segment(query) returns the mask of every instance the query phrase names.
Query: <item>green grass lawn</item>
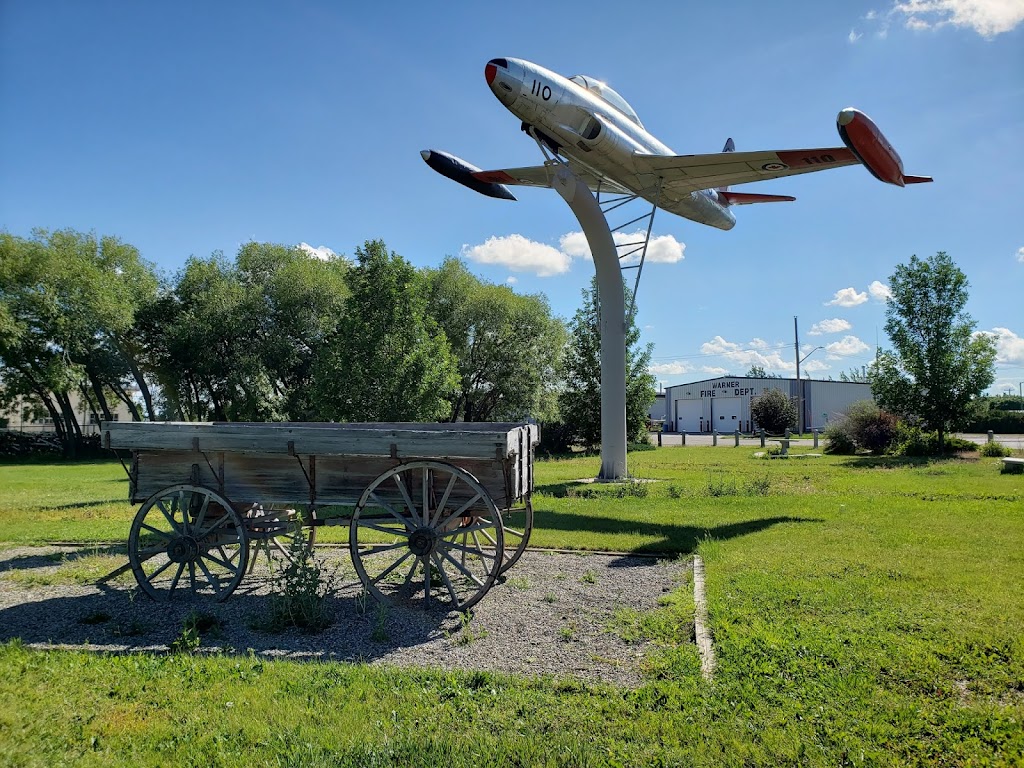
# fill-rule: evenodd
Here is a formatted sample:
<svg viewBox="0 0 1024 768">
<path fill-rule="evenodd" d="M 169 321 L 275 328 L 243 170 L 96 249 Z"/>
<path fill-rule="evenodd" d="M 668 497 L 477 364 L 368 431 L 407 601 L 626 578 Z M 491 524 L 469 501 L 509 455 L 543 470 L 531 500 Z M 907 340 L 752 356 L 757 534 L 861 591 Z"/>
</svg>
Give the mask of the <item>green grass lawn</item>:
<svg viewBox="0 0 1024 768">
<path fill-rule="evenodd" d="M 637 690 L 437 669 L 401 670 L 333 663 L 272 662 L 244 656 L 118 655 L 33 651 L 14 642 L 0 648 L 0 763 L 14 765 L 251 765 L 790 765 L 1023 765 L 1024 745 L 1024 476 L 999 474 L 997 460 L 913 460 L 830 457 L 766 461 L 753 458 L 751 448 L 662 448 L 629 455 L 633 473 L 658 480 L 627 496 L 613 486 L 581 486 L 572 482 L 597 472 L 596 458 L 538 463 L 535 544 L 554 547 L 701 554 L 706 562 L 709 611 L 719 665 L 713 683 L 701 680 L 687 638 L 668 644 L 644 685 Z M 123 470 L 116 463 L 0 466 L 0 543 L 124 540 L 132 517 Z"/>
</svg>

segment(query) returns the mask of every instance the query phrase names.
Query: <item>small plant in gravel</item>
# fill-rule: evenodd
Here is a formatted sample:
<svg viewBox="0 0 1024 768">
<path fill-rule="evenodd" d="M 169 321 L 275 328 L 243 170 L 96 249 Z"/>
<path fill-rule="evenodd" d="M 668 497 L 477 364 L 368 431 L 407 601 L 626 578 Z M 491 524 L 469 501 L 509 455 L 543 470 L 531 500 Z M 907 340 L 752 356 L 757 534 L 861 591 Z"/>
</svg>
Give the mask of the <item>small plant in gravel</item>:
<svg viewBox="0 0 1024 768">
<path fill-rule="evenodd" d="M 460 629 L 459 634 L 455 636 L 454 643 L 460 646 L 469 645 L 477 640 L 485 638 L 488 633 L 484 630 L 477 631 L 473 627 L 472 622 L 473 614 L 469 611 L 465 611 L 459 614 L 460 620 Z"/>
<path fill-rule="evenodd" d="M 597 579 L 596 573 L 592 569 L 588 569 L 580 578 L 581 583 L 590 584 L 596 583 Z"/>
<path fill-rule="evenodd" d="M 86 625 L 95 625 L 104 623 L 110 620 L 113 617 L 105 611 L 101 610 L 97 610 L 82 616 L 78 619 L 78 623 Z"/>
<path fill-rule="evenodd" d="M 514 576 L 509 579 L 508 583 L 510 586 L 520 590 L 528 590 L 531 586 L 529 579 L 524 576 Z"/>
<path fill-rule="evenodd" d="M 557 597 L 554 592 L 547 592 L 543 598 L 544 602 L 551 604 L 557 602 Z"/>
<path fill-rule="evenodd" d="M 184 619 L 181 633 L 168 645 L 171 653 L 191 653 L 198 649 L 201 644 L 203 634 L 210 634 L 217 638 L 222 635 L 223 622 L 220 618 L 210 613 L 197 611 L 193 609 Z"/>
<path fill-rule="evenodd" d="M 322 563 L 313 553 L 302 536 L 296 536 L 291 542 L 288 550 L 289 560 L 286 566 L 272 578 L 269 612 L 263 627 L 270 631 L 281 631 L 288 627 L 295 627 L 307 632 L 316 632 L 331 626 L 333 615 L 329 599 L 336 593 L 337 572 L 326 573 Z"/>
<path fill-rule="evenodd" d="M 575 621 L 570 621 L 558 630 L 559 637 L 562 641 L 567 643 L 572 641 L 575 638 L 577 630 L 577 625 Z"/>
<path fill-rule="evenodd" d="M 374 626 L 371 634 L 371 638 L 374 642 L 381 643 L 385 643 L 391 640 L 387 631 L 388 607 L 383 603 L 378 603 L 375 615 Z"/>
<path fill-rule="evenodd" d="M 111 634 L 116 637 L 136 637 L 144 635 L 148 630 L 148 626 L 143 622 L 137 619 L 133 619 L 122 624 L 119 622 L 111 628 Z"/>
</svg>

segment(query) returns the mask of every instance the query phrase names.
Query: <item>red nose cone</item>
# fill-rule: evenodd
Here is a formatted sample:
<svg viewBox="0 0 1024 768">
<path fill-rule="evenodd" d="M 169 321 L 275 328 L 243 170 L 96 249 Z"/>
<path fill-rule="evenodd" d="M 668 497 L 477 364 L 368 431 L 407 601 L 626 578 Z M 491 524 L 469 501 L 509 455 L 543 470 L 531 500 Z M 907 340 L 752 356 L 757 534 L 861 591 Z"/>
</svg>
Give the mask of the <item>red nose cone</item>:
<svg viewBox="0 0 1024 768">
<path fill-rule="evenodd" d="M 492 63 L 488 63 L 485 68 L 485 78 L 488 85 L 492 83 L 496 75 L 497 67 Z"/>
</svg>

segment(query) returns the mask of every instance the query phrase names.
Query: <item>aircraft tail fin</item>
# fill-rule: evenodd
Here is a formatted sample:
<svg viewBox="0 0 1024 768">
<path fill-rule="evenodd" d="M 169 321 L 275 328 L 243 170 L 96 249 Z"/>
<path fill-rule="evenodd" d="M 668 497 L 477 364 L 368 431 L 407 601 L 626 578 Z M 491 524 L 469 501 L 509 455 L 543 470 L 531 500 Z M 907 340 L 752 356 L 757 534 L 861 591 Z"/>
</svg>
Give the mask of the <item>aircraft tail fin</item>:
<svg viewBox="0 0 1024 768">
<path fill-rule="evenodd" d="M 725 143 L 722 152 L 724 153 L 735 152 L 735 144 L 732 138 L 730 136 Z M 720 187 L 718 187 L 717 190 L 723 192 L 728 191 L 728 185 Z"/>
</svg>

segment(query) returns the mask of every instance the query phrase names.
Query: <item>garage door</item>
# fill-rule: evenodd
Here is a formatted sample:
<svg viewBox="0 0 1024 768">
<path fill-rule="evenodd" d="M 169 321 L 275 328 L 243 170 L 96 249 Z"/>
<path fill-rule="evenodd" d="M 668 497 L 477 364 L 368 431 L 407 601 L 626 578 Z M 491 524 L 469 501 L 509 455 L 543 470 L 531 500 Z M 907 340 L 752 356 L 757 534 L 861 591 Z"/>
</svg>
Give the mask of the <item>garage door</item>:
<svg viewBox="0 0 1024 768">
<path fill-rule="evenodd" d="M 713 420 L 714 429 L 721 433 L 731 433 L 741 427 L 740 418 L 742 398 L 735 397 L 720 399 L 716 398 L 713 404 Z"/>
<path fill-rule="evenodd" d="M 680 400 L 676 401 L 676 410 L 677 418 L 676 431 L 681 432 L 696 432 L 700 430 L 701 426 L 703 411 L 703 405 L 701 400 L 695 399 L 689 400 Z"/>
</svg>

